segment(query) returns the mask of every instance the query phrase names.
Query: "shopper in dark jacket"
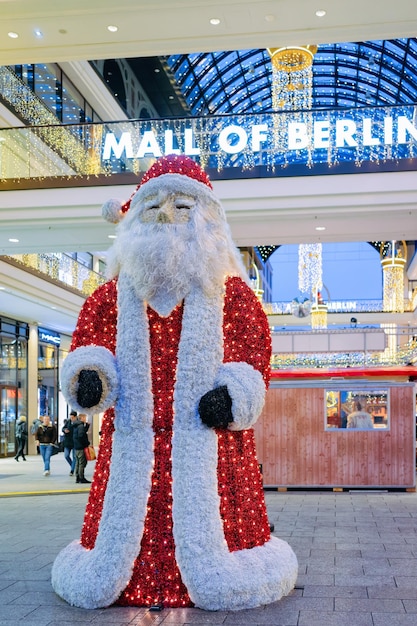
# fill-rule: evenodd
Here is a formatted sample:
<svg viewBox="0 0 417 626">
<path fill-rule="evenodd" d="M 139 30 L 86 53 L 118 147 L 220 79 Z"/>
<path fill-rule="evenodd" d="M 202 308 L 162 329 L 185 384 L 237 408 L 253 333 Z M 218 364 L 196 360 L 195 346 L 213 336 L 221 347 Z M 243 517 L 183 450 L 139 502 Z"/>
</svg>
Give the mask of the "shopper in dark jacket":
<svg viewBox="0 0 417 626">
<path fill-rule="evenodd" d="M 62 430 L 63 436 L 63 442 L 64 456 L 66 460 L 70 466 L 70 476 L 74 475 L 76 461 L 75 454 L 73 451 L 71 458 L 71 450 L 72 452 L 74 447 L 73 442 L 73 427 L 74 423 L 77 419 L 77 411 L 71 411 L 69 418 L 65 420 Z"/>
<path fill-rule="evenodd" d="M 75 467 L 76 483 L 90 483 L 91 481 L 87 480 L 84 475 L 85 468 L 87 464 L 87 460 L 83 449 L 89 445 L 89 440 L 87 434 L 90 425 L 86 421 L 87 417 L 86 414 L 79 414 L 75 422 L 73 422 L 73 439 L 74 451 L 76 462 Z"/>
<path fill-rule="evenodd" d="M 16 423 L 16 431 L 17 453 L 15 457 L 14 457 L 17 462 L 20 456 L 22 457 L 23 461 L 26 461 L 25 452 L 26 444 L 28 436 L 27 425 L 26 420 L 26 416 L 21 415 L 19 419 Z"/>
</svg>

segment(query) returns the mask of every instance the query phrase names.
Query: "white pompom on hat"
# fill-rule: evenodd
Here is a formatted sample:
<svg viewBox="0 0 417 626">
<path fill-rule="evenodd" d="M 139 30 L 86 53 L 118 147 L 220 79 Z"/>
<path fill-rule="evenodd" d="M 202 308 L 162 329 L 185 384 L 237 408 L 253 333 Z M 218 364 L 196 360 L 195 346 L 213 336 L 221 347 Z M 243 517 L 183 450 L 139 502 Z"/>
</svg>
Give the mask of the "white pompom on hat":
<svg viewBox="0 0 417 626">
<path fill-rule="evenodd" d="M 116 224 L 121 220 L 123 215 L 122 206 L 123 206 L 120 200 L 116 199 L 110 199 L 106 201 L 102 207 L 102 215 L 106 221 L 111 223 Z"/>
<path fill-rule="evenodd" d="M 125 214 L 129 209 L 132 200 L 137 191 L 141 188 L 149 181 L 163 175 L 170 174 L 181 174 L 203 184 L 212 191 L 212 186 L 208 176 L 200 166 L 188 156 L 172 154 L 160 158 L 155 162 L 143 176 L 139 184 L 129 199 L 124 203 L 116 199 L 111 199 L 104 203 L 102 207 L 102 214 L 105 220 L 115 224 L 122 220 Z"/>
</svg>

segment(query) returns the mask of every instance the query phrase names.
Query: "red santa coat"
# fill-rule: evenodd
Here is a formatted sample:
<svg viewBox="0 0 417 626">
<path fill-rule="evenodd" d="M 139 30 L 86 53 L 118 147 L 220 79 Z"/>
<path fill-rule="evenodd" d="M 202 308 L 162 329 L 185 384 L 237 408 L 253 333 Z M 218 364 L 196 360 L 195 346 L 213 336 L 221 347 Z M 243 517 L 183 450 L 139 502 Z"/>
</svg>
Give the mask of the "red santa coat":
<svg viewBox="0 0 417 626">
<path fill-rule="evenodd" d="M 116 419 L 112 408 L 106 412 L 102 428 L 102 438 L 80 544 L 69 546 L 65 561 L 86 560 L 84 576 L 97 578 L 78 600 L 62 586 L 71 569 L 58 557 L 53 569 L 53 583 L 57 592 L 74 605 L 95 607 L 117 602 L 121 604 L 179 606 L 196 605 L 206 609 L 247 608 L 280 598 L 294 586 L 297 572 L 296 558 L 288 544 L 270 535 L 251 426 L 260 414 L 269 377 L 271 347 L 268 322 L 254 293 L 238 278 L 229 278 L 223 290 L 210 300 L 196 290 L 165 319 L 138 301 L 126 275 L 118 281 L 112 281 L 97 290 L 85 303 L 70 347 L 75 360 L 69 367 L 67 392 L 76 407 L 76 374 L 83 368 L 97 369 L 104 376 L 106 403 L 115 403 Z M 202 424 L 197 411 L 198 401 L 206 391 L 225 383 L 232 398 L 233 423 L 225 430 L 214 431 Z M 115 371 L 104 362 L 116 355 Z M 102 560 L 102 572 L 93 555 L 96 551 Z"/>
</svg>

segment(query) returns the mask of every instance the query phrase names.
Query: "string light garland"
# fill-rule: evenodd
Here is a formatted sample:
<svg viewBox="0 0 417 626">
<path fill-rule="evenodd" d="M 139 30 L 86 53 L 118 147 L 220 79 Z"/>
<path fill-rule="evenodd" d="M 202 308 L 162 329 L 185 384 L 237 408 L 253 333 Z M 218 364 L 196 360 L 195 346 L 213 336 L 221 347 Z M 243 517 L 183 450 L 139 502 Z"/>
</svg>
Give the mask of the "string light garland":
<svg viewBox="0 0 417 626">
<path fill-rule="evenodd" d="M 394 129 L 400 116 L 412 122 L 414 112 L 413 107 L 384 107 L 384 111 L 372 108 L 349 111 L 349 120 L 356 124 L 355 145 L 337 146 L 334 128 L 336 123 L 347 115 L 342 110 L 303 112 L 306 135 L 309 139 L 306 148 L 289 150 L 287 126 L 289 122 L 296 123 L 300 121 L 298 113 L 282 112 L 224 117 L 214 117 L 200 119 L 190 118 L 178 120 L 146 120 L 101 124 L 35 126 L 23 128 L 6 128 L 0 130 L 0 178 L 2 182 L 33 178 L 65 177 L 69 180 L 82 176 L 105 176 L 129 172 L 138 175 L 147 171 L 155 157 L 151 153 L 136 158 L 144 133 L 153 132 L 160 152 L 165 152 L 164 138 L 171 129 L 180 153 L 186 153 L 184 135 L 186 131 L 191 133 L 194 139 L 194 148 L 199 152 L 192 157 L 204 168 L 212 168 L 221 172 L 225 167 L 246 172 L 263 165 L 269 171 L 301 164 L 311 169 L 315 164 L 326 164 L 330 168 L 344 162 L 359 168 L 365 163 L 396 163 L 401 160 L 417 158 L 417 142 L 409 135 L 403 143 L 383 144 L 384 128 L 383 117 L 392 117 Z M 244 140 L 244 145 L 239 153 L 227 154 L 219 144 L 219 136 L 224 127 L 237 127 Z M 312 129 L 316 121 L 325 123 L 329 129 L 329 143 L 327 148 L 313 148 Z M 373 132 L 380 143 L 374 146 L 362 146 L 365 138 L 361 120 L 365 114 L 376 123 Z M 105 152 L 106 135 L 114 132 L 115 142 L 120 142 L 123 134 L 131 138 L 131 151 L 127 156 L 122 143 L 107 156 Z M 252 126 L 265 128 L 268 138 L 257 152 L 252 150 Z M 231 146 L 237 137 L 231 131 L 228 135 Z"/>
<path fill-rule="evenodd" d="M 83 264 L 78 262 L 70 256 L 64 253 L 41 253 L 39 254 L 32 254 L 12 255 L 4 256 L 5 260 L 28 268 L 32 271 L 41 275 L 46 276 L 54 282 L 74 289 L 85 296 L 91 295 L 97 287 L 105 282 L 105 277 L 90 269 Z"/>
<path fill-rule="evenodd" d="M 260 245 L 262 246 L 257 246 L 256 249 L 260 256 L 263 262 L 266 263 L 266 262 L 273 253 L 280 246 L 278 245 L 274 245 L 268 246 Z"/>
<path fill-rule="evenodd" d="M 7 129 L 2 150 L 1 169 L 0 174 L 1 178 L 12 178 L 49 177 L 66 175 L 70 176 L 85 175 L 110 174 L 108 166 L 101 163 L 102 125 L 61 125 L 58 119 L 26 84 L 7 66 L 0 66 L 0 93 L 9 105 L 30 125 L 30 129 Z"/>
</svg>

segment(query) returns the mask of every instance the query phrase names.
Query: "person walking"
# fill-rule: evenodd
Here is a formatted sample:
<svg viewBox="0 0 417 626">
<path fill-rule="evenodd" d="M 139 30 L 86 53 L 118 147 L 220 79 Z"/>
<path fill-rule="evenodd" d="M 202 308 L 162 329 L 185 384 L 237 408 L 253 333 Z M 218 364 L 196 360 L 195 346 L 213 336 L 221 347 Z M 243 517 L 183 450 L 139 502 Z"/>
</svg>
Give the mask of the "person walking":
<svg viewBox="0 0 417 626">
<path fill-rule="evenodd" d="M 90 425 L 86 422 L 87 416 L 86 414 L 79 414 L 75 422 L 73 422 L 73 437 L 74 453 L 76 461 L 75 467 L 76 483 L 84 483 L 86 484 L 92 482 L 85 478 L 84 472 L 87 465 L 87 461 L 84 450 L 89 444 L 87 433 Z"/>
<path fill-rule="evenodd" d="M 16 433 L 17 449 L 17 453 L 14 458 L 18 463 L 20 455 L 24 461 L 26 461 L 25 452 L 28 434 L 26 420 L 26 416 L 21 415 L 19 419 L 16 424 Z"/>
<path fill-rule="evenodd" d="M 37 429 L 36 438 L 39 442 L 41 455 L 44 463 L 44 476 L 50 476 L 50 460 L 53 450 L 51 444 L 56 441 L 57 433 L 56 426 L 51 421 L 49 416 L 45 415 L 43 418 L 43 424 Z"/>
<path fill-rule="evenodd" d="M 30 430 L 30 434 L 34 436 L 35 443 L 37 451 L 37 454 L 40 455 L 40 449 L 39 442 L 37 439 L 37 433 L 38 429 L 42 424 L 42 415 L 34 420 L 33 421 Z"/>
<path fill-rule="evenodd" d="M 74 423 L 77 419 L 77 411 L 71 410 L 69 418 L 65 420 L 62 430 L 63 436 L 63 441 L 64 457 L 70 466 L 70 476 L 74 475 L 76 460 L 74 449 L 73 438 L 73 427 Z M 72 452 L 72 458 L 71 455 L 71 450 Z"/>
</svg>

